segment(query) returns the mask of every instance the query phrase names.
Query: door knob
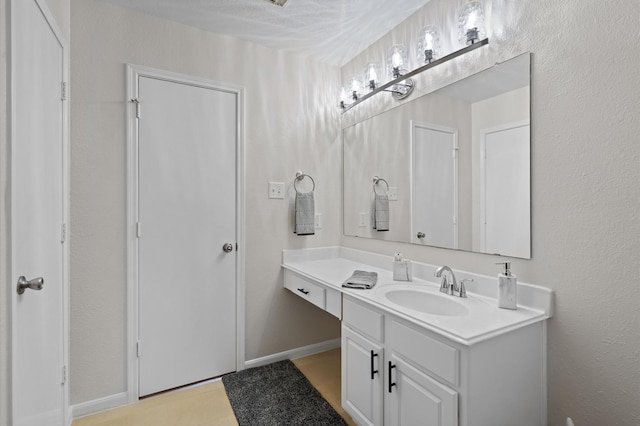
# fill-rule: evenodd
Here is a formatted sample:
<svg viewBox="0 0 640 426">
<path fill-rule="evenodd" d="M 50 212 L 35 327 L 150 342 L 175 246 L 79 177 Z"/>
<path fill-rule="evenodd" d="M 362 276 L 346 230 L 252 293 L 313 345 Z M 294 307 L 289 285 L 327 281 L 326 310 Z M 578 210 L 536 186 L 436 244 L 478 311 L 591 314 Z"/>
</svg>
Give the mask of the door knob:
<svg viewBox="0 0 640 426">
<path fill-rule="evenodd" d="M 422 232 L 418 232 L 417 234 L 417 238 L 420 239 L 426 238 L 424 237 L 426 236 L 425 233 Z"/>
<path fill-rule="evenodd" d="M 42 290 L 44 283 L 44 279 L 41 277 L 37 278 L 27 281 L 24 276 L 20 276 L 18 280 L 17 287 L 17 294 L 23 294 L 26 289 L 38 290 Z"/>
<path fill-rule="evenodd" d="M 227 253 L 233 251 L 233 245 L 230 243 L 225 243 L 222 248 L 223 251 Z"/>
</svg>

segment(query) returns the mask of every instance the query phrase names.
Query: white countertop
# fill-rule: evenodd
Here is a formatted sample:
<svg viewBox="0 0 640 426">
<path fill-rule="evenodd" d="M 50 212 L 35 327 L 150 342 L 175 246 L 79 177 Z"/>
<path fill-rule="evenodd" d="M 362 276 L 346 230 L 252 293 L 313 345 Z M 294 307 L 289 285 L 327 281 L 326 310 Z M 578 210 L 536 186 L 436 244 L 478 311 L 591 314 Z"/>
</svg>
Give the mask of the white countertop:
<svg viewBox="0 0 640 426">
<path fill-rule="evenodd" d="M 473 289 L 482 290 L 493 283 L 494 295 L 497 284 L 497 278 L 480 275 L 454 270 L 457 279 L 473 278 L 474 282 L 467 286 L 468 298 L 446 295 L 439 292 L 440 284 L 430 280 L 437 266 L 413 262 L 414 278 L 412 282 L 394 281 L 390 267 L 392 258 L 356 250 L 339 247 L 328 247 L 319 249 L 283 250 L 283 268 L 330 288 L 371 304 L 377 308 L 395 315 L 464 345 L 471 345 L 507 332 L 550 318 L 552 303 L 552 291 L 546 288 L 518 282 L 518 310 L 498 309 L 496 299 L 490 295 L 492 291 L 474 292 Z M 384 296 L 390 285 L 399 288 L 416 288 L 454 299 L 468 308 L 469 314 L 462 316 L 444 316 L 424 313 L 399 306 L 391 302 Z M 354 270 L 364 270 L 378 273 L 378 280 L 376 286 L 370 290 L 348 289 L 341 286 L 344 281 L 351 276 Z M 389 269 L 384 268 L 385 264 L 389 264 Z"/>
</svg>

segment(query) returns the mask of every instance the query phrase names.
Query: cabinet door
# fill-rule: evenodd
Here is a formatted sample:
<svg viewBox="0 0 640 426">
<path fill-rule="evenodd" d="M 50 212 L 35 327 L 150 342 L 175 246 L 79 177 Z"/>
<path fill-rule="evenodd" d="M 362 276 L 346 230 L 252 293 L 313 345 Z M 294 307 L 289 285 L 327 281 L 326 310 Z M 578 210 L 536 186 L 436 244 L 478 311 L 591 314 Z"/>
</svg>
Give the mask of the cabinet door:
<svg viewBox="0 0 640 426">
<path fill-rule="evenodd" d="M 360 425 L 382 425 L 383 394 L 382 390 L 383 374 L 383 351 L 381 346 L 365 338 L 343 324 L 342 329 L 342 405 L 346 412 L 350 414 L 356 423 Z"/>
<path fill-rule="evenodd" d="M 458 426 L 458 393 L 434 380 L 426 374 L 410 365 L 395 355 L 391 355 L 385 367 L 387 377 L 385 391 L 385 424 L 397 426 L 413 426 L 417 425 L 440 426 Z"/>
</svg>

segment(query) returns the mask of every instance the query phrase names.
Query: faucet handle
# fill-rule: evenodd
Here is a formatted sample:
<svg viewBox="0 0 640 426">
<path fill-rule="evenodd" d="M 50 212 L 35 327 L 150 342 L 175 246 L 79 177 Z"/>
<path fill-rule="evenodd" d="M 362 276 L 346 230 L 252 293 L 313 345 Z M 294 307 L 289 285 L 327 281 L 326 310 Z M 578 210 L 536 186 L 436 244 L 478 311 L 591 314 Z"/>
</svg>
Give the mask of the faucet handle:
<svg viewBox="0 0 640 426">
<path fill-rule="evenodd" d="M 466 281 L 472 282 L 475 281 L 471 278 L 461 279 L 460 284 L 459 297 L 464 298 L 468 297 L 467 296 L 466 293 L 466 289 L 464 283 Z"/>
</svg>

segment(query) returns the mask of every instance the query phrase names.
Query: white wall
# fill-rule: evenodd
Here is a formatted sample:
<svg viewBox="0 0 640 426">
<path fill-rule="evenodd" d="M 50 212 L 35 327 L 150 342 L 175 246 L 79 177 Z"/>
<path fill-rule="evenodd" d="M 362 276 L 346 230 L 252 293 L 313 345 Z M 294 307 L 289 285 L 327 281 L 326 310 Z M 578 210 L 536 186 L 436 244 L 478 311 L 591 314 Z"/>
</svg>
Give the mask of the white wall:
<svg viewBox="0 0 640 426">
<path fill-rule="evenodd" d="M 637 25 L 640 20 L 640 1 L 624 0 L 606 4 L 597 0 L 538 1 L 486 0 L 485 4 L 490 45 L 419 79 L 424 91 L 526 51 L 532 51 L 531 121 L 532 187 L 532 260 L 513 259 L 512 269 L 522 280 L 552 288 L 555 292 L 556 314 L 549 322 L 548 349 L 548 425 L 561 426 L 569 415 L 577 425 L 640 425 L 640 218 L 640 125 L 640 80 L 637 75 L 640 59 L 637 53 Z M 433 22 L 444 28 L 454 28 L 457 10 L 463 0 L 432 0 L 425 7 L 341 69 L 344 80 L 375 57 L 383 58 L 393 41 L 410 40 L 415 45 L 418 29 Z M 498 274 L 494 262 L 502 259 L 493 256 L 343 237 L 342 245 L 388 254 L 400 250 L 409 258 L 481 273 Z M 383 109 L 392 102 L 384 98 L 343 117 L 343 126 Z M 445 51 L 453 51 L 453 37 L 444 35 Z"/>
<path fill-rule="evenodd" d="M 126 343 L 125 232 L 126 192 L 125 63 L 133 63 L 245 86 L 246 247 L 246 351 L 247 360 L 339 337 L 339 321 L 284 290 L 281 267 L 281 249 L 334 245 L 340 240 L 341 149 L 338 114 L 333 96 L 340 69 L 230 38 L 216 35 L 93 0 L 74 1 L 71 13 L 72 40 L 71 47 L 71 173 L 71 280 L 72 284 L 71 321 L 71 381 L 72 405 L 126 391 Z M 312 175 L 316 183 L 316 211 L 323 213 L 323 227 L 315 236 L 295 237 L 292 227 L 292 182 L 298 169 Z M 267 181 L 286 182 L 287 200 L 267 200 Z"/>
</svg>

